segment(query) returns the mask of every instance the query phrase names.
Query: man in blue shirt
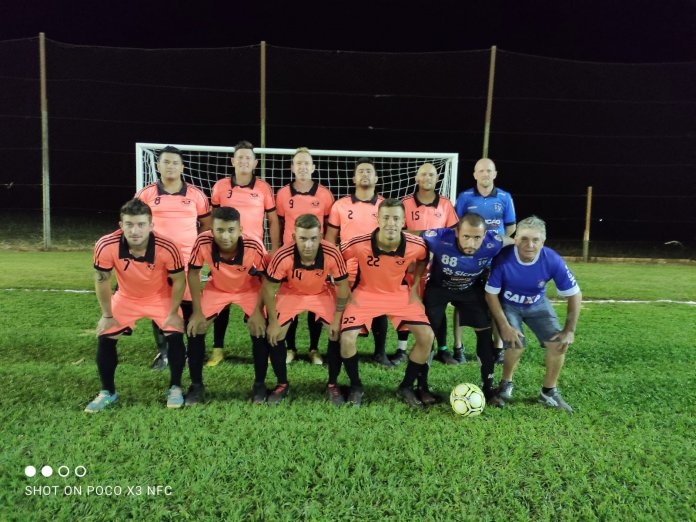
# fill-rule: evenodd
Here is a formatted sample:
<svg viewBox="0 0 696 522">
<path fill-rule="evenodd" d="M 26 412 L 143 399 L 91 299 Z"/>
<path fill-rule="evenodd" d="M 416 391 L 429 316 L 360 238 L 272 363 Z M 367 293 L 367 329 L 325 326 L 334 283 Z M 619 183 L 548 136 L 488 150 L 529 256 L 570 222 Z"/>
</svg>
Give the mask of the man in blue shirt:
<svg viewBox="0 0 696 522">
<path fill-rule="evenodd" d="M 500 396 L 507 401 L 511 398 L 513 389 L 512 378 L 526 343 L 522 330 L 523 321 L 533 331 L 542 346 L 546 349 L 545 358 L 546 373 L 538 401 L 544 405 L 572 412 L 572 408 L 562 398 L 556 387 L 567 349 L 573 343 L 582 297 L 580 289 L 573 275 L 559 254 L 544 245 L 546 234 L 545 222 L 535 216 L 519 221 L 514 245 L 503 250 L 493 263 L 492 270 L 486 286 L 486 300 L 506 347 L 500 391 Z M 553 278 L 559 295 L 568 299 L 566 322 L 562 330 L 555 312 L 545 295 L 546 283 Z"/>
</svg>

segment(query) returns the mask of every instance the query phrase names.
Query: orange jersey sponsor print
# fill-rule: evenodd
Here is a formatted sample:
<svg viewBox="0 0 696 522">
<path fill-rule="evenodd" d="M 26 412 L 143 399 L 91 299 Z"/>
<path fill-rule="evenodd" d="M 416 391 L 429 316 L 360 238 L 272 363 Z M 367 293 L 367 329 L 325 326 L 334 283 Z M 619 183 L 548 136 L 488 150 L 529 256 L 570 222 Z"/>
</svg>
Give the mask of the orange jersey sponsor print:
<svg viewBox="0 0 696 522">
<path fill-rule="evenodd" d="M 99 239 L 96 243 L 94 253 L 94 269 L 107 272 L 115 270 L 118 287 L 117 293 L 130 298 L 146 298 L 162 294 L 169 294 L 171 289 L 167 281 L 167 275 L 185 270 L 179 247 L 172 241 L 153 232 L 150 235 L 145 255 L 141 257 L 134 257 L 130 251 L 122 231 L 118 230 Z"/>
<path fill-rule="evenodd" d="M 450 200 L 437 194 L 434 201 L 429 204 L 421 203 L 418 199 L 416 193 L 403 199 L 403 203 L 405 208 L 405 228 L 411 230 L 426 230 L 436 228 L 448 228 L 456 225 L 458 221 L 458 217 L 454 208 Z"/>
<path fill-rule="evenodd" d="M 295 243 L 283 246 L 273 255 L 266 272 L 266 277 L 273 282 L 282 282 L 281 292 L 285 291 L 299 295 L 314 295 L 327 291 L 326 281 L 329 276 L 333 277 L 334 281 L 339 281 L 347 278 L 347 271 L 345 262 L 338 247 L 322 240 L 314 264 L 309 266 L 303 265 Z"/>
<path fill-rule="evenodd" d="M 303 214 L 313 214 L 319 219 L 322 234 L 323 234 L 324 222 L 328 216 L 334 201 L 333 195 L 329 189 L 315 181 L 312 187 L 309 191 L 304 193 L 296 191 L 291 183 L 281 188 L 276 195 L 276 210 L 279 217 L 284 219 L 283 244 L 288 244 L 293 241 L 292 236 L 296 219 Z"/>
<path fill-rule="evenodd" d="M 218 181 L 213 185 L 211 200 L 213 207 L 233 207 L 239 211 L 241 218 L 241 225 L 244 234 L 263 243 L 264 233 L 264 218 L 266 212 L 271 212 L 275 210 L 275 204 L 272 187 L 266 182 L 252 175 L 250 183 L 244 186 L 238 185 L 230 178 L 225 178 Z"/>
<path fill-rule="evenodd" d="M 340 230 L 339 235 L 343 243 L 355 237 L 372 232 L 378 225 L 377 217 L 379 205 L 383 199 L 382 196 L 376 195 L 371 199 L 366 201 L 359 200 L 353 195 L 349 195 L 341 198 L 335 202 L 331 209 L 327 225 Z"/>
</svg>

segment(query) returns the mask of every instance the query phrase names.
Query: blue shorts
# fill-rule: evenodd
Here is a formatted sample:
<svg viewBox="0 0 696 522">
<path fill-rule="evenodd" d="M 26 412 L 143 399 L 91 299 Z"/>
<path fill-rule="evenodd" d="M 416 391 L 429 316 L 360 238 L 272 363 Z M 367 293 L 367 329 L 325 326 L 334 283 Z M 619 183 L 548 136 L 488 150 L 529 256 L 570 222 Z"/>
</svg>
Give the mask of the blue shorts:
<svg viewBox="0 0 696 522">
<path fill-rule="evenodd" d="M 545 296 L 541 301 L 530 306 L 521 307 L 502 303 L 502 307 L 506 317 L 511 326 L 522 332 L 522 323 L 524 322 L 532 331 L 536 336 L 542 346 L 554 336 L 561 331 L 561 328 L 556 314 L 551 304 Z M 522 343 L 526 348 L 526 338 L 522 338 Z M 504 348 L 510 348 L 510 343 L 504 343 Z"/>
</svg>

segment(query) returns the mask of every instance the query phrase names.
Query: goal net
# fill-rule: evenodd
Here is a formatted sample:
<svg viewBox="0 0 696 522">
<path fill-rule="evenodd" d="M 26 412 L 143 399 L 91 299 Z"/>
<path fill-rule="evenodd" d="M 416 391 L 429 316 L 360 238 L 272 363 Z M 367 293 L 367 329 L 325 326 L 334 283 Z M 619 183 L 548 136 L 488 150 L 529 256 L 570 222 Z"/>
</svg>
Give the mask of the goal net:
<svg viewBox="0 0 696 522">
<path fill-rule="evenodd" d="M 415 192 L 415 173 L 424 162 L 432 163 L 441 176 L 436 191 L 454 202 L 456 197 L 456 188 L 458 153 L 434 153 L 326 150 L 310 149 L 316 169 L 313 178 L 330 189 L 336 199 L 351 193 L 354 187 L 352 182 L 354 166 L 358 158 L 367 157 L 374 160 L 378 178 L 377 192 L 386 198 L 402 198 Z M 197 186 L 210 196 L 213 184 L 220 179 L 233 176 L 234 171 L 230 160 L 234 152 L 233 147 L 137 143 L 136 148 L 136 189 L 158 180 L 156 165 L 159 151 L 168 145 L 176 147 L 182 151 L 185 165 L 184 174 L 185 181 Z M 271 185 L 275 192 L 292 181 L 291 162 L 296 149 L 268 148 L 255 148 L 254 151 L 259 162 L 255 173 Z"/>
</svg>

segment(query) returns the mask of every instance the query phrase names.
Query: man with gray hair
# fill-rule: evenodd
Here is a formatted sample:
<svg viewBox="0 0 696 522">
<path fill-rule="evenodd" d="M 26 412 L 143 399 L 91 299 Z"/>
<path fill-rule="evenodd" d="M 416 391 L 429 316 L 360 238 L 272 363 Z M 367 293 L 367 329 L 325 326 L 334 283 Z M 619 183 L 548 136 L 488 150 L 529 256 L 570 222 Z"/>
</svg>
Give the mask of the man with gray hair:
<svg viewBox="0 0 696 522">
<path fill-rule="evenodd" d="M 544 245 L 546 238 L 545 222 L 535 215 L 518 222 L 514 246 L 507 247 L 495 258 L 490 276 L 486 285 L 486 299 L 492 315 L 496 322 L 506 350 L 499 396 L 508 401 L 512 396 L 513 387 L 512 378 L 526 344 L 522 329 L 523 321 L 531 329 L 546 350 L 545 359 L 546 373 L 538 401 L 546 406 L 573 412 L 572 408 L 564 401 L 556 387 L 567 349 L 573 342 L 582 296 L 574 276 L 559 254 Z M 568 301 L 565 326 L 561 329 L 556 313 L 545 295 L 546 283 L 551 280 L 555 282 L 559 296 L 566 297 Z"/>
</svg>

